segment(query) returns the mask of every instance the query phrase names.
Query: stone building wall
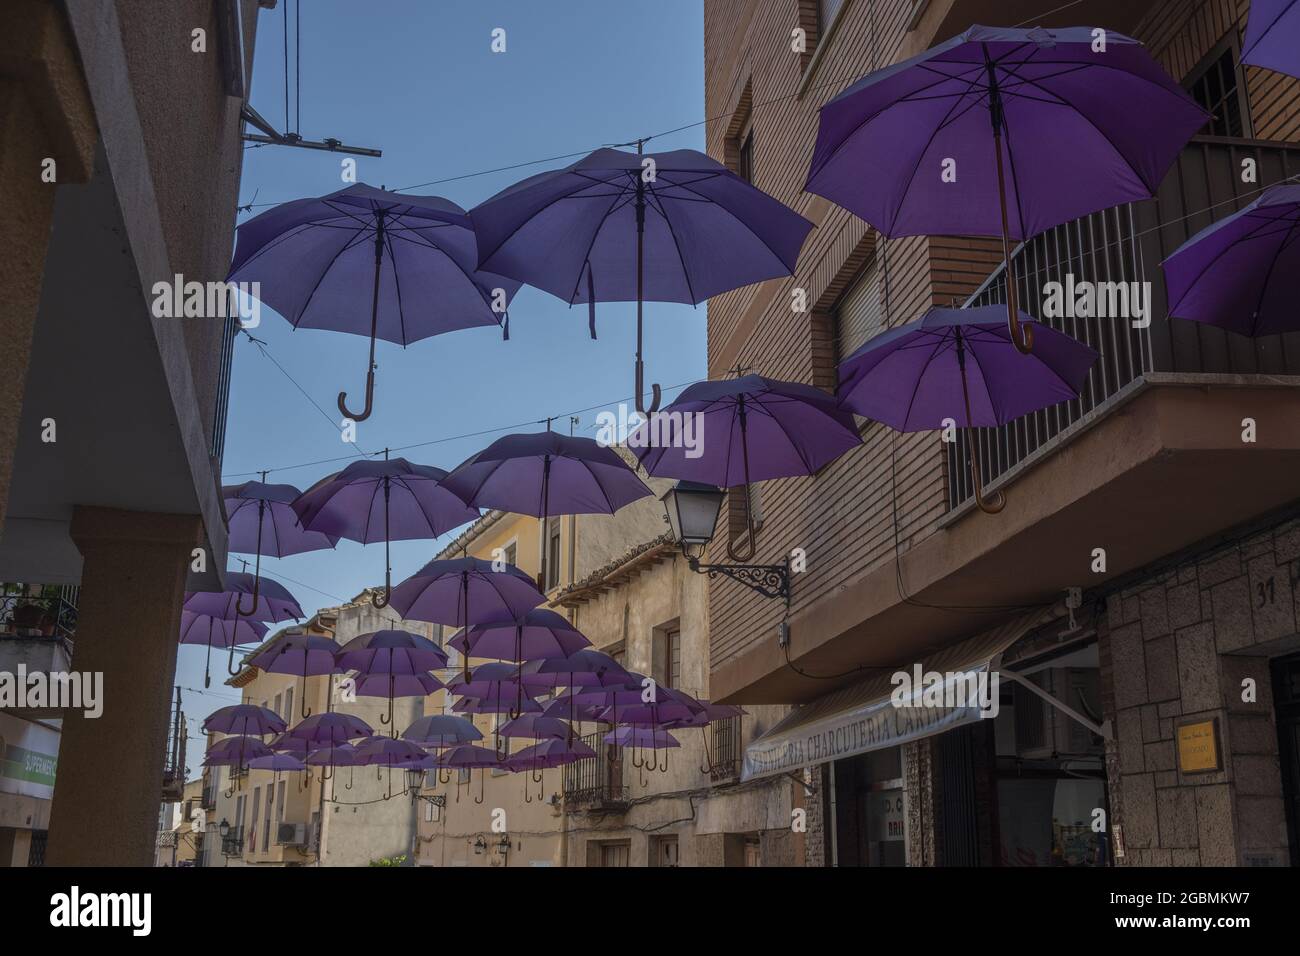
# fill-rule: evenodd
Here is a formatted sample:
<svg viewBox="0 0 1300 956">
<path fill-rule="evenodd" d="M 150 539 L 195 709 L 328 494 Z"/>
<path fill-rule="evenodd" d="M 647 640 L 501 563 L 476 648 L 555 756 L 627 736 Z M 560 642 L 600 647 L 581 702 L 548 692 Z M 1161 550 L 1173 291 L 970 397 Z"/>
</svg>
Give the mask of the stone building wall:
<svg viewBox="0 0 1300 956">
<path fill-rule="evenodd" d="M 1119 865 L 1285 865 L 1289 857 L 1269 659 L 1300 649 L 1300 520 L 1294 518 L 1203 551 L 1108 596 L 1099 629 L 1105 709 L 1114 726 L 1106 757 L 1112 827 L 1119 826 L 1125 851 Z M 1186 775 L 1178 767 L 1175 730 L 1181 722 L 1217 718 L 1223 770 Z M 1243 688 L 1253 680 L 1253 698 Z"/>
</svg>

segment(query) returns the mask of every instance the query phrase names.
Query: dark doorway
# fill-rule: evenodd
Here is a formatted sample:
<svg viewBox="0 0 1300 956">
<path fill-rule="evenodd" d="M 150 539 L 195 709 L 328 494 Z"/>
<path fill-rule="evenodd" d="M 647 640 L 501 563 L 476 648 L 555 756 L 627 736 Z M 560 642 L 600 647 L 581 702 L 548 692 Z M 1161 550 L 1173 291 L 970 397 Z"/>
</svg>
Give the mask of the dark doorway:
<svg viewBox="0 0 1300 956">
<path fill-rule="evenodd" d="M 1300 653 L 1276 659 L 1272 663 L 1272 679 L 1283 786 L 1283 793 L 1287 820 L 1290 861 L 1293 866 L 1300 865 Z"/>
</svg>

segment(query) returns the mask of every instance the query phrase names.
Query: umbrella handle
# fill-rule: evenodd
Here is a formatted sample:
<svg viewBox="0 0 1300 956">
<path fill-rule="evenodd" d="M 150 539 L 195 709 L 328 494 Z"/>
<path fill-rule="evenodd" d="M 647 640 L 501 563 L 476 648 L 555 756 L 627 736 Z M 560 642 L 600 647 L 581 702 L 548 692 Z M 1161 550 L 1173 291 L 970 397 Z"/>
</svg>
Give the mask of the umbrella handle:
<svg viewBox="0 0 1300 956">
<path fill-rule="evenodd" d="M 480 770 L 480 795 L 474 799 L 474 803 L 482 805 L 485 801 L 485 772 Z"/>
<path fill-rule="evenodd" d="M 300 717 L 305 720 L 313 714 L 312 708 L 307 706 L 307 692 L 306 656 L 304 652 L 304 670 L 302 690 L 300 696 Z"/>
<path fill-rule="evenodd" d="M 659 410 L 661 399 L 661 386 L 655 382 L 650 385 L 652 392 L 652 400 L 648 408 L 644 405 L 643 395 L 644 391 L 644 362 L 638 357 L 635 366 L 635 405 L 638 412 L 643 415 L 651 415 Z"/>
<path fill-rule="evenodd" d="M 242 668 L 243 667 L 232 667 L 234 660 L 234 651 L 235 645 L 232 643 L 229 650 L 227 669 L 230 676 L 235 676 L 239 674 Z"/>
<path fill-rule="evenodd" d="M 259 603 L 260 585 L 260 553 L 257 557 L 257 566 L 255 570 L 254 587 L 252 593 L 252 605 L 246 611 L 243 606 L 243 594 L 238 595 L 236 606 L 236 610 L 239 616 L 246 617 L 252 616 L 256 611 Z"/>
<path fill-rule="evenodd" d="M 755 534 L 753 523 L 751 503 L 748 483 L 744 487 L 746 498 L 746 521 L 747 527 L 746 531 L 745 548 L 739 552 L 736 548 L 733 541 L 728 536 L 727 554 L 734 562 L 743 563 L 752 559 L 756 553 Z"/>
<path fill-rule="evenodd" d="M 207 646 L 207 651 L 205 661 L 205 672 L 204 685 L 205 689 L 210 688 L 210 663 L 212 644 L 210 634 Z"/>
<path fill-rule="evenodd" d="M 384 218 L 384 211 L 380 210 L 377 216 L 375 242 L 375 262 L 372 301 L 372 316 L 369 346 L 369 357 L 364 409 L 360 414 L 351 412 L 346 405 L 347 392 L 341 391 L 338 396 L 337 407 L 344 416 L 355 422 L 360 422 L 369 418 L 373 409 L 375 358 L 375 350 L 377 334 L 377 318 L 383 251 L 385 235 Z"/>
<path fill-rule="evenodd" d="M 372 599 L 373 606 L 379 609 L 385 608 L 390 604 L 392 591 L 391 580 L 390 535 L 389 524 L 390 508 L 390 488 L 389 479 L 385 476 L 384 483 L 385 551 L 385 561 L 386 565 L 385 584 L 383 595 L 375 595 Z"/>
<path fill-rule="evenodd" d="M 337 407 L 344 416 L 355 422 L 365 421 L 371 416 L 373 408 L 374 380 L 373 360 L 367 375 L 367 379 L 364 409 L 359 413 L 351 411 L 347 406 L 347 391 L 341 391 L 337 398 Z"/>
<path fill-rule="evenodd" d="M 1014 267 L 1009 245 L 1009 231 L 1002 144 L 1001 126 L 1000 119 L 995 119 L 994 136 L 1002 231 L 1002 240 L 1006 277 L 1009 335 L 1014 346 L 1022 354 L 1031 354 L 1033 346 L 1033 328 L 1021 325 L 1018 314 Z M 1001 108 L 1000 104 L 996 107 L 999 112 Z M 998 95 L 994 87 L 994 96 Z"/>
<path fill-rule="evenodd" d="M 702 775 L 712 775 L 715 769 L 712 757 L 710 753 L 708 723 L 701 728 L 703 740 L 703 744 L 705 765 L 700 767 L 699 770 Z"/>
</svg>

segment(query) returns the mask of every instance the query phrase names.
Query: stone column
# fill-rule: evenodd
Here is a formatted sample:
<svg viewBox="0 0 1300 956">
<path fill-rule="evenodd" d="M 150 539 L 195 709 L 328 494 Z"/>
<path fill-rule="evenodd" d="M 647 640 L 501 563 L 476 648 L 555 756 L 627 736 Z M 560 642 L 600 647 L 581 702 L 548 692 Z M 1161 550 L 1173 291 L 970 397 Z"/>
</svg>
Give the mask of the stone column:
<svg viewBox="0 0 1300 956">
<path fill-rule="evenodd" d="M 47 848 L 47 865 L 148 866 L 153 864 L 177 652 L 180 613 L 191 550 L 200 542 L 201 522 L 198 516 L 141 513 L 80 506 L 75 511 L 70 531 L 84 558 L 72 671 L 102 673 L 102 716 L 91 720 L 78 711 L 65 713 Z"/>
<path fill-rule="evenodd" d="M 53 221 L 56 185 L 89 182 L 97 133 L 93 113 L 71 34 L 59 5 L 35 0 L 12 0 L 7 5 L 4 31 L 0 31 L 0 164 L 0 247 L 7 251 L 0 259 L 0 288 L 5 288 L 5 308 L 0 311 L 0 434 L 0 528 L 5 515 L 33 335 L 39 304 L 47 249 Z M 53 161 L 53 182 L 46 182 L 48 161 Z"/>
</svg>

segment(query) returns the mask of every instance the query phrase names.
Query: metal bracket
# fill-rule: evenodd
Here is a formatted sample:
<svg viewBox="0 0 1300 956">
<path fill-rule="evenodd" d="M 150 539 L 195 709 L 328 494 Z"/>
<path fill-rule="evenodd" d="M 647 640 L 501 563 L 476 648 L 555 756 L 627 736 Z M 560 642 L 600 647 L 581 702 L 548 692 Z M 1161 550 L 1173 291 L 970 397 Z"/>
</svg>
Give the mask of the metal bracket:
<svg viewBox="0 0 1300 956">
<path fill-rule="evenodd" d="M 689 565 L 694 572 L 707 574 L 711 578 L 721 575 L 741 583 L 768 598 L 784 600 L 788 609 L 790 605 L 791 595 L 790 559 L 786 558 L 781 564 L 773 565 L 729 564 L 703 564 L 696 558 L 688 558 Z"/>
<path fill-rule="evenodd" d="M 1110 720 L 1106 719 L 1101 724 L 1097 724 L 1049 693 L 1027 678 L 1008 669 L 999 670 L 999 677 L 1009 679 L 1035 694 L 1060 711 L 1104 739 L 1113 740 Z"/>
</svg>

